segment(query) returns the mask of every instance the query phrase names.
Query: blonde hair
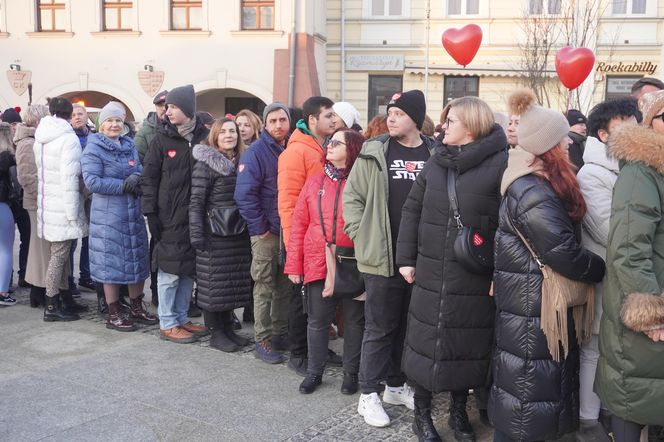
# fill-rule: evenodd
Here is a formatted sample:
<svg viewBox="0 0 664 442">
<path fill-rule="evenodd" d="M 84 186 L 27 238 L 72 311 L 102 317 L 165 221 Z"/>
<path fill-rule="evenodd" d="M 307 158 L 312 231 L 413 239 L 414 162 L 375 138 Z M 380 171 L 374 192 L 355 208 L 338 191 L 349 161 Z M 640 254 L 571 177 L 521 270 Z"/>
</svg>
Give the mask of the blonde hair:
<svg viewBox="0 0 664 442">
<path fill-rule="evenodd" d="M 236 155 L 235 160 L 237 161 L 242 155 L 245 151 L 246 147 L 243 141 L 240 136 L 239 129 L 237 123 L 233 119 L 227 118 L 222 118 L 215 120 L 210 129 L 209 135 L 207 141 L 208 145 L 218 150 L 218 146 L 217 141 L 218 137 L 223 125 L 227 122 L 233 123 L 235 127 L 237 135 L 237 143 L 235 149 L 235 153 Z"/>
<path fill-rule="evenodd" d="M 452 100 L 443 110 L 441 114 L 441 124 L 444 123 L 451 108 L 455 108 L 456 113 L 460 120 L 475 140 L 488 136 L 495 124 L 494 114 L 486 102 L 476 97 L 467 96 Z"/>
<path fill-rule="evenodd" d="M 47 106 L 42 104 L 36 104 L 28 106 L 24 113 L 23 118 L 23 122 L 25 126 L 32 127 L 37 127 L 41 119 L 46 116 L 50 115 L 49 110 Z"/>
<path fill-rule="evenodd" d="M 259 116 L 250 110 L 244 109 L 235 114 L 235 120 L 239 117 L 247 117 L 248 121 L 254 132 L 252 142 L 258 139 L 262 125 L 262 123 Z"/>
</svg>

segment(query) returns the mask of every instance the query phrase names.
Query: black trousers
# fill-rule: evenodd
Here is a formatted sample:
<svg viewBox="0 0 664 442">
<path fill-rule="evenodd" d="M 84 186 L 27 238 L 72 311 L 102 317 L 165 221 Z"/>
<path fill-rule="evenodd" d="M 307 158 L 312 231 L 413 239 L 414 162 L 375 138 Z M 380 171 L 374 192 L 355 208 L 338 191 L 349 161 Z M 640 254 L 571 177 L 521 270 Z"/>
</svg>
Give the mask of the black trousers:
<svg viewBox="0 0 664 442">
<path fill-rule="evenodd" d="M 151 271 L 150 276 L 151 284 L 150 286 L 152 298 L 153 300 L 158 299 L 158 284 L 157 277 L 158 271 Z M 153 252 L 156 243 L 151 236 L 149 243 L 149 253 L 150 263 L 152 263 Z"/>
<path fill-rule="evenodd" d="M 406 380 L 406 376 L 401 370 L 401 365 L 406 329 L 407 316 L 412 287 L 398 273 L 391 277 L 363 274 L 366 290 L 365 313 L 365 329 L 363 337 L 359 377 L 360 390 L 364 394 L 377 393 L 381 391 L 381 381 L 386 380 L 388 386 L 395 387 L 402 386 Z"/>
<path fill-rule="evenodd" d="M 308 351 L 307 336 L 308 317 L 303 304 L 302 284 L 294 284 L 293 286 L 289 308 L 288 337 L 291 344 L 290 352 L 292 357 L 307 358 Z"/>
<path fill-rule="evenodd" d="M 341 303 L 343 307 L 343 313 L 345 328 L 343 350 L 343 367 L 345 373 L 357 374 L 359 370 L 361 348 L 364 329 L 364 302 L 351 299 L 324 298 L 322 294 L 324 286 L 324 281 L 316 281 L 306 285 L 308 320 L 307 334 L 308 338 L 308 363 L 307 374 L 322 375 L 324 371 L 328 353 L 329 336 L 328 329 L 335 317 L 337 304 Z"/>
</svg>

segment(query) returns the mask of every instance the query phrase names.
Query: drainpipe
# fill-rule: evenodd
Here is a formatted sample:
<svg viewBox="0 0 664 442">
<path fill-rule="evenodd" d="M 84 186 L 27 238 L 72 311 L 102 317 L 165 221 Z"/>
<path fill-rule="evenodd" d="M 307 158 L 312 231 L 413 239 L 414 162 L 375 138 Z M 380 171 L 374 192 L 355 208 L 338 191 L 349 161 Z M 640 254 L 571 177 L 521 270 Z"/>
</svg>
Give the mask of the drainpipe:
<svg viewBox="0 0 664 442">
<path fill-rule="evenodd" d="M 297 0 L 292 0 L 292 27 L 291 31 L 290 54 L 289 79 L 288 100 L 288 106 L 293 108 L 294 94 L 295 73 L 296 53 L 296 28 L 297 22 L 296 17 L 297 5 L 296 7 Z"/>
<path fill-rule="evenodd" d="M 341 48 L 341 82 L 340 101 L 345 101 L 345 0 L 341 0 L 341 24 L 340 22 L 341 30 L 340 40 Z"/>
<path fill-rule="evenodd" d="M 426 40 L 425 47 L 426 45 L 425 60 L 425 85 L 424 87 L 425 103 L 429 102 L 428 101 L 428 97 L 429 75 L 429 66 L 430 44 L 430 0 L 427 0 L 426 13 Z"/>
</svg>

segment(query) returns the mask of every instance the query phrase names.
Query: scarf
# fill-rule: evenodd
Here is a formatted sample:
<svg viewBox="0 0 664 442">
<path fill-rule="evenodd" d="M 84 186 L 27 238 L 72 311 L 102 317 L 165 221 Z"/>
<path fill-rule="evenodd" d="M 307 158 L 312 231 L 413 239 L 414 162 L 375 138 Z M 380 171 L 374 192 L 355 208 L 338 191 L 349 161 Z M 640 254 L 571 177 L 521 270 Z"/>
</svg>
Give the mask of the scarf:
<svg viewBox="0 0 664 442">
<path fill-rule="evenodd" d="M 333 181 L 339 181 L 347 178 L 349 171 L 347 168 L 343 168 L 339 169 L 334 166 L 330 162 L 326 161 L 324 167 L 324 171 L 327 176 Z"/>
<path fill-rule="evenodd" d="M 518 145 L 514 148 L 509 150 L 508 157 L 508 164 L 502 179 L 500 193 L 504 196 L 509 186 L 520 177 L 532 174 L 543 176 L 545 175 L 542 161 L 538 157 L 531 153 L 526 151 Z"/>
<path fill-rule="evenodd" d="M 176 126 L 179 134 L 188 141 L 191 141 L 193 138 L 193 133 L 196 126 L 196 119 L 192 118 L 187 122 Z"/>
</svg>

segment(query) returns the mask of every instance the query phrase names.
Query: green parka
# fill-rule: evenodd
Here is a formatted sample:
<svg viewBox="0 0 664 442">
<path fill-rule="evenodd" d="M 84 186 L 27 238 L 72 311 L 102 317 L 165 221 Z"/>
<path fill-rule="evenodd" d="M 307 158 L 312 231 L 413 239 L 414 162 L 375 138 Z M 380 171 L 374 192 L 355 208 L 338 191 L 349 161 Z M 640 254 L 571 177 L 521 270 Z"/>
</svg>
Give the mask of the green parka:
<svg viewBox="0 0 664 442">
<path fill-rule="evenodd" d="M 344 230 L 352 240 L 355 246 L 355 253 L 359 271 L 374 275 L 389 277 L 394 276 L 394 262 L 393 249 L 388 210 L 388 171 L 386 159 L 386 155 L 390 140 L 389 136 L 382 136 L 365 142 L 360 153 L 351 170 L 342 196 L 344 219 L 345 223 Z M 421 138 L 433 155 L 433 142 L 425 137 Z"/>
<path fill-rule="evenodd" d="M 664 424 L 664 342 L 652 342 L 645 333 L 632 331 L 622 323 L 620 314 L 626 297 L 631 293 L 661 294 L 664 287 L 664 135 L 657 134 L 651 128 L 627 127 L 615 134 L 609 142 L 609 152 L 623 164 L 614 189 L 608 244 L 606 288 L 602 299 L 603 313 L 600 325 L 600 354 L 595 383 L 595 389 L 605 407 L 622 419 L 641 424 Z M 645 305 L 639 305 L 637 313 L 644 321 L 648 320 Z"/>
<path fill-rule="evenodd" d="M 136 135 L 134 140 L 136 148 L 138 152 L 141 163 L 143 162 L 149 146 L 152 140 L 156 135 L 162 124 L 158 121 L 156 112 L 150 112 L 144 120 L 143 125 Z"/>
</svg>

